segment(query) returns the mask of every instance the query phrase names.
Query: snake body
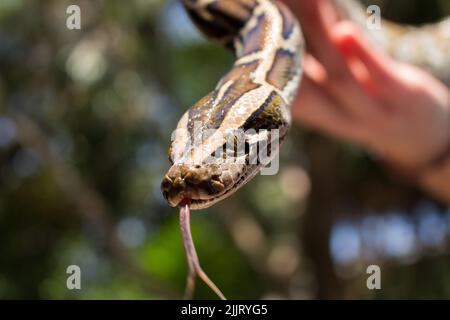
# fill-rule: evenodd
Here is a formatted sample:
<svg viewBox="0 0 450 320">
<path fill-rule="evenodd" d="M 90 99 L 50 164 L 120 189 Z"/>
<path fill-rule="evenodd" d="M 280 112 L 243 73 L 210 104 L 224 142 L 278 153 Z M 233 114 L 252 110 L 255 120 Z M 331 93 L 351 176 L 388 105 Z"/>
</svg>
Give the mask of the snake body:
<svg viewBox="0 0 450 320">
<path fill-rule="evenodd" d="M 239 129 L 247 130 L 278 129 L 280 141 L 284 139 L 290 125 L 290 105 L 296 94 L 301 78 L 304 43 L 299 23 L 286 6 L 276 1 L 266 0 L 181 0 L 192 20 L 205 35 L 235 52 L 236 60 L 230 71 L 221 78 L 215 89 L 190 108 L 182 117 L 178 124 L 169 153 L 172 165 L 161 183 L 163 195 L 171 206 L 180 206 L 188 202 L 191 209 L 200 209 L 208 207 L 232 194 L 258 173 L 267 162 L 249 163 L 249 159 L 254 156 L 254 148 L 245 148 L 242 162 L 230 163 L 221 158 L 210 157 L 227 144 L 227 132 Z M 386 51 L 396 58 L 425 68 L 445 82 L 450 85 L 450 19 L 418 28 L 402 26 L 384 21 L 382 29 L 369 32 L 365 26 L 367 14 L 356 2 L 348 0 L 335 0 L 343 14 L 355 22 Z M 272 158 L 279 151 L 274 147 L 269 136 L 267 147 Z M 254 132 L 245 136 L 246 141 L 259 141 L 262 137 Z"/>
</svg>

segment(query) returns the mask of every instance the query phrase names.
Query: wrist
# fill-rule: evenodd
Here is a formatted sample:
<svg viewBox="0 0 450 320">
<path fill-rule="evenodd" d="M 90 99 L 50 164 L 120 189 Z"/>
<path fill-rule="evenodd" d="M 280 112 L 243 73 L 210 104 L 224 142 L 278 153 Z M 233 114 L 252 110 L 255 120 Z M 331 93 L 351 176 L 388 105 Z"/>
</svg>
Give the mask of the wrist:
<svg viewBox="0 0 450 320">
<path fill-rule="evenodd" d="M 421 180 L 422 176 L 426 176 L 430 173 L 445 167 L 447 162 L 450 158 L 450 92 L 449 90 L 446 102 L 439 104 L 447 107 L 441 108 L 440 119 L 435 118 L 434 125 L 434 133 L 430 135 L 423 134 L 423 138 L 427 137 L 426 140 L 416 136 L 418 144 L 411 140 L 409 144 L 409 149 L 401 151 L 401 147 L 393 152 L 381 153 L 381 161 L 391 168 L 405 176 L 412 178 L 416 180 Z M 416 144 L 415 149 L 411 150 L 412 146 Z"/>
<path fill-rule="evenodd" d="M 450 204 L 450 138 L 449 141 L 442 151 L 434 155 L 434 157 L 419 165 L 408 165 L 388 158 L 381 159 L 381 162 L 396 175 L 407 180 L 410 184 L 414 184 L 435 198 L 448 204 Z"/>
<path fill-rule="evenodd" d="M 433 165 L 426 168 L 417 178 L 417 185 L 423 189 L 436 198 L 441 200 L 450 205 L 450 149 L 446 156 L 441 159 Z"/>
</svg>

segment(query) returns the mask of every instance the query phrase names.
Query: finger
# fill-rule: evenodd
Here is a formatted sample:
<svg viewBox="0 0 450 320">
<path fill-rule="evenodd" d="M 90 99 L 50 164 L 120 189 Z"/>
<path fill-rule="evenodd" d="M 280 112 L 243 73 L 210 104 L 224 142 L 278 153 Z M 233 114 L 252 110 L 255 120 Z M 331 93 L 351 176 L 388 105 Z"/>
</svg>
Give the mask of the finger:
<svg viewBox="0 0 450 320">
<path fill-rule="evenodd" d="M 306 53 L 304 56 L 303 60 L 303 64 L 304 72 L 307 76 L 314 80 L 316 83 L 325 85 L 325 84 L 327 80 L 327 72 L 321 63 L 316 60 L 318 59 L 314 58 L 311 54 Z"/>
<path fill-rule="evenodd" d="M 292 112 L 294 119 L 306 126 L 337 138 L 361 144 L 365 141 L 364 131 L 358 122 L 353 119 L 347 114 L 343 112 L 341 107 L 321 90 L 320 85 L 306 74 L 302 81 L 302 85 L 298 97 L 293 105 Z"/>
<path fill-rule="evenodd" d="M 329 0 L 304 0 L 300 1 L 296 0 L 284 0 L 292 9 L 299 19 L 306 42 L 307 50 L 315 55 L 320 62 L 324 64 L 326 68 L 329 68 L 336 72 L 338 72 L 342 62 L 337 54 L 338 50 L 333 44 L 331 40 L 331 35 L 330 31 L 337 20 L 337 11 Z"/>
<path fill-rule="evenodd" d="M 395 61 L 386 54 L 378 50 L 374 43 L 370 43 L 352 23 L 346 22 L 340 22 L 335 28 L 333 37 L 336 44 L 339 48 L 341 53 L 347 58 L 357 57 L 364 65 L 373 81 L 383 84 L 385 86 L 392 83 L 396 77 L 397 67 L 396 69 Z"/>
<path fill-rule="evenodd" d="M 361 67 L 356 62 L 354 57 L 350 56 L 345 52 L 338 51 L 338 55 L 342 58 L 342 65 L 339 72 L 335 72 L 327 69 L 327 74 L 328 80 L 326 86 L 326 88 L 330 93 L 340 104 L 346 111 L 354 117 L 362 121 L 378 121 L 382 115 L 383 110 L 379 107 L 367 90 L 366 85 L 362 83 L 355 73 L 355 67 Z M 336 29 L 337 34 L 333 36 L 333 43 L 336 48 L 347 48 L 342 46 L 340 28 L 341 24 L 347 24 L 346 22 L 342 22 L 337 25 Z M 360 73 L 365 71 L 360 69 L 358 72 Z M 357 29 L 351 29 L 354 33 Z M 305 65 L 305 71 L 309 68 Z"/>
</svg>

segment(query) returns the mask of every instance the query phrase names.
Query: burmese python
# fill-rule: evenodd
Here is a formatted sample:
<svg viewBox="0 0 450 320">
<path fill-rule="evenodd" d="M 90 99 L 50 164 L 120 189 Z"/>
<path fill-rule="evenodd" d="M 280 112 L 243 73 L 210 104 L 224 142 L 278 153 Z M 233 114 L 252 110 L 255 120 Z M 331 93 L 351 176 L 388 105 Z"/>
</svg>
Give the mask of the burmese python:
<svg viewBox="0 0 450 320">
<path fill-rule="evenodd" d="M 189 229 L 189 208 L 196 209 L 206 208 L 231 195 L 258 173 L 277 153 L 278 149 L 269 130 L 263 137 L 267 142 L 266 151 L 270 151 L 268 161 L 249 162 L 255 156 L 258 148 L 253 148 L 249 145 L 262 140 L 258 130 L 278 129 L 280 142 L 285 137 L 291 122 L 289 107 L 296 94 L 301 78 L 304 43 L 299 23 L 287 7 L 280 2 L 268 0 L 182 0 L 184 6 L 192 20 L 207 37 L 235 51 L 236 60 L 230 71 L 222 77 L 215 89 L 190 108 L 182 117 L 177 126 L 169 152 L 169 158 L 172 164 L 161 184 L 163 195 L 171 206 L 187 207 L 180 214 L 184 242 L 188 257 L 190 273 L 188 288 L 192 292 L 194 271 L 198 274 L 222 297 L 220 292 L 201 270 L 193 245 Z M 383 21 L 383 28 L 369 34 L 385 49 L 396 58 L 424 67 L 445 82 L 450 84 L 450 18 L 439 23 L 418 28 L 406 27 Z M 239 129 L 256 131 L 246 134 L 240 143 L 233 138 L 234 147 L 243 142 L 245 154 L 232 153 L 243 162 L 226 162 L 227 157 L 210 157 L 222 151 L 229 141 L 227 135 Z M 352 1 L 336 0 L 343 14 L 361 26 L 364 31 L 367 14 L 358 4 Z"/>
</svg>

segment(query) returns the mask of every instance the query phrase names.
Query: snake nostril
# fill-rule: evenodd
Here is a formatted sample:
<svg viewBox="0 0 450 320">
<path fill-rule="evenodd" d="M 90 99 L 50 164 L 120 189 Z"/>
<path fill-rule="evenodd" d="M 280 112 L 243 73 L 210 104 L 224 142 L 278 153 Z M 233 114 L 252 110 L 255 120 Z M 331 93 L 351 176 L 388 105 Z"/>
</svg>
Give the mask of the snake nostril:
<svg viewBox="0 0 450 320">
<path fill-rule="evenodd" d="M 168 176 L 165 176 L 162 181 L 161 186 L 161 190 L 162 188 L 163 192 L 166 192 L 170 190 L 168 189 L 170 189 L 173 182 L 172 181 Z"/>
</svg>

